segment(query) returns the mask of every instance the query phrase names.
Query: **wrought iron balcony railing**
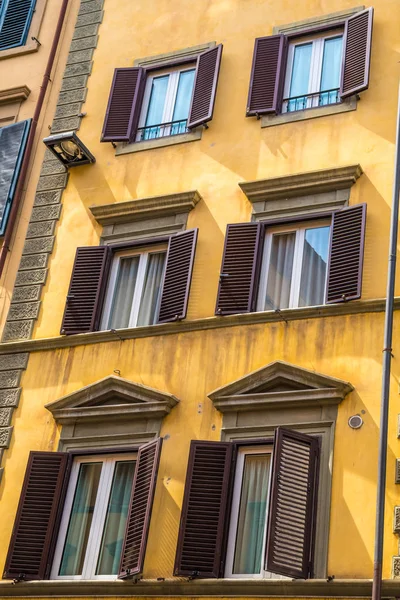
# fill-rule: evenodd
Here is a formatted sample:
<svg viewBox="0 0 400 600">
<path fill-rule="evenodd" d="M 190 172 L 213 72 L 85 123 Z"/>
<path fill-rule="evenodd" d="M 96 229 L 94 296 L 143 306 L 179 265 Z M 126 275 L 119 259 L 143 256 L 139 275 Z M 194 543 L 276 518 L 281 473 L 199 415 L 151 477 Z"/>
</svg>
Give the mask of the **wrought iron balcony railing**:
<svg viewBox="0 0 400 600">
<path fill-rule="evenodd" d="M 282 112 L 294 112 L 327 105 L 336 104 L 340 103 L 341 101 L 339 93 L 339 88 L 333 88 L 335 89 L 325 90 L 310 94 L 286 98 L 283 99 Z"/>
<path fill-rule="evenodd" d="M 138 128 L 138 132 L 137 136 L 136 141 L 140 141 L 153 139 L 185 133 L 189 131 L 187 127 L 187 119 L 182 120 L 174 121 L 166 123 L 151 125 L 144 127 Z"/>
</svg>

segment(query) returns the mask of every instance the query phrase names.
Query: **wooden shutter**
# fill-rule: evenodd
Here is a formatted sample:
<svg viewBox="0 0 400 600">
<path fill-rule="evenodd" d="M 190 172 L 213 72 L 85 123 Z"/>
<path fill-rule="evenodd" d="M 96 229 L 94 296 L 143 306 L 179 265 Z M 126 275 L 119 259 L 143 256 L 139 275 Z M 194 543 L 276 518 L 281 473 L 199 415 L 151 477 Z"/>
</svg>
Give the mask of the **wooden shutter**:
<svg viewBox="0 0 400 600">
<path fill-rule="evenodd" d="M 198 229 L 192 229 L 174 235 L 170 238 L 166 261 L 166 265 L 160 304 L 159 319 L 159 323 L 184 319 L 186 317 L 188 301 L 198 232 Z"/>
<path fill-rule="evenodd" d="M 25 44 L 36 2 L 36 0 L 8 0 L 8 5 L 2 8 L 5 9 L 4 17 L 0 23 L 0 50 L 4 50 L 10 48 L 20 46 Z"/>
<path fill-rule="evenodd" d="M 373 8 L 369 8 L 354 15 L 347 20 L 345 25 L 343 54 L 340 93 L 341 98 L 345 98 L 354 94 L 359 93 L 368 88 L 369 82 L 370 61 L 372 36 L 373 18 Z"/>
<path fill-rule="evenodd" d="M 51 559 L 52 541 L 58 519 L 60 506 L 65 488 L 69 457 L 68 453 L 54 452 L 39 452 L 35 451 L 30 453 L 24 481 L 8 553 L 5 566 L 4 578 L 34 580 L 46 578 Z"/>
<path fill-rule="evenodd" d="M 94 331 L 98 328 L 106 285 L 111 255 L 111 249 L 105 245 L 97 247 L 81 247 L 77 248 L 61 329 L 61 334 L 69 335 Z"/>
<path fill-rule="evenodd" d="M 162 438 L 158 439 L 139 448 L 127 521 L 126 531 L 122 551 L 118 577 L 124 579 L 142 574 L 152 509 L 162 444 Z"/>
<path fill-rule="evenodd" d="M 216 309 L 216 314 L 221 315 L 249 312 L 255 309 L 256 291 L 256 280 L 262 243 L 263 224 L 253 222 L 239 224 L 229 224 L 227 228 L 220 277 Z"/>
<path fill-rule="evenodd" d="M 182 510 L 174 571 L 174 575 L 180 575 L 217 578 L 220 574 L 222 546 L 223 542 L 224 521 L 226 517 L 230 471 L 232 458 L 232 447 L 231 443 L 198 441 L 192 441 L 190 451 Z"/>
<path fill-rule="evenodd" d="M 357 299 L 361 297 L 363 260 L 366 216 L 366 204 L 358 204 L 333 213 L 330 243 L 330 250 L 328 264 L 326 303 L 335 303 Z"/>
<path fill-rule="evenodd" d="M 268 514 L 268 521 L 266 551 L 266 570 L 273 573 L 295 578 L 308 578 L 312 573 L 311 556 L 312 558 L 315 503 L 317 493 L 319 444 L 317 438 L 299 433 L 295 431 L 278 428 L 275 434 L 270 506 Z"/>
<path fill-rule="evenodd" d="M 247 105 L 246 116 L 251 116 L 269 113 L 280 113 L 284 78 L 285 63 L 287 52 L 287 38 L 282 34 L 278 35 L 256 38 L 255 43 L 248 98 Z"/>
<path fill-rule="evenodd" d="M 145 72 L 143 68 L 139 67 L 132 68 L 119 68 L 115 69 L 102 132 L 101 141 L 126 142 L 133 141 L 135 137 L 140 113 L 144 90 L 145 82 Z"/>
<path fill-rule="evenodd" d="M 221 59 L 223 46 L 221 44 L 199 55 L 197 59 L 197 64 L 192 97 L 187 127 L 192 128 L 205 123 L 212 119 L 218 80 Z"/>
</svg>

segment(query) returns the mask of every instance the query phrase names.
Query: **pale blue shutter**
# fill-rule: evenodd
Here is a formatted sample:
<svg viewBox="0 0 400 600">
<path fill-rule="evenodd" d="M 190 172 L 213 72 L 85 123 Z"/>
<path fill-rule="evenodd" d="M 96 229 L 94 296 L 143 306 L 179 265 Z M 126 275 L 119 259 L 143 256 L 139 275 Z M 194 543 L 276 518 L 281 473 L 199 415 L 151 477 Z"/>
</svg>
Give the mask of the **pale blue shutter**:
<svg viewBox="0 0 400 600">
<path fill-rule="evenodd" d="M 20 170 L 30 125 L 30 120 L 23 121 L 1 128 L 0 129 L 0 236 L 4 235 L 11 206 Z"/>
<path fill-rule="evenodd" d="M 0 50 L 3 50 L 23 45 L 25 44 L 36 2 L 36 0 L 0 0 Z"/>
</svg>

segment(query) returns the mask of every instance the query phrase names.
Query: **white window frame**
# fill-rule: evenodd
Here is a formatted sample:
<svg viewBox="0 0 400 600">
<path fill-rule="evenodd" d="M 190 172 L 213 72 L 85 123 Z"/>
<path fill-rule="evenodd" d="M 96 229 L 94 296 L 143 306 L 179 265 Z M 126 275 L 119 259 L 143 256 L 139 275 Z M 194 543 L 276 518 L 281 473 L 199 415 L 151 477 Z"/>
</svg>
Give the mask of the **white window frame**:
<svg viewBox="0 0 400 600">
<path fill-rule="evenodd" d="M 323 220 L 304 222 L 298 224 L 269 227 L 266 228 L 265 235 L 261 269 L 256 311 L 277 310 L 273 309 L 264 308 L 264 304 L 267 290 L 267 286 L 270 267 L 270 261 L 273 235 L 283 233 L 296 233 L 293 261 L 292 277 L 291 282 L 289 302 L 289 308 L 298 308 L 300 289 L 303 258 L 305 234 L 306 230 L 316 228 L 331 226 L 331 219 L 325 219 Z M 326 284 L 328 273 L 327 268 L 325 279 L 323 305 L 326 301 Z"/>
<path fill-rule="evenodd" d="M 70 580 L 116 580 L 119 575 L 95 575 L 96 568 L 102 539 L 113 477 L 116 463 L 128 461 L 137 461 L 137 453 L 128 453 L 124 454 L 118 454 L 87 456 L 76 457 L 73 463 L 61 520 L 51 572 L 51 579 Z M 87 546 L 81 575 L 58 575 L 62 558 L 65 543 L 81 464 L 102 462 L 102 466 Z"/>
<path fill-rule="evenodd" d="M 153 81 L 155 78 L 168 75 L 169 77 L 163 113 L 162 120 L 160 124 L 172 122 L 179 82 L 180 74 L 189 71 L 194 71 L 196 67 L 195 62 L 189 66 L 175 68 L 167 71 L 163 70 L 152 73 L 147 76 L 146 83 L 141 110 L 136 141 L 141 141 L 143 132 L 139 130 L 146 127 L 146 121 L 151 95 Z M 171 135 L 171 126 L 164 127 L 162 134 L 156 137 L 165 137 Z"/>
<path fill-rule="evenodd" d="M 140 256 L 136 282 L 128 327 L 136 327 L 140 308 L 148 261 L 150 256 L 156 254 L 163 254 L 167 255 L 167 244 L 118 251 L 114 255 L 109 278 L 101 323 L 101 330 L 107 330 L 111 312 L 115 290 L 115 287 L 121 259 L 136 256 Z M 155 320 L 157 322 L 160 306 L 161 298 L 161 293 L 156 307 Z M 162 281 L 165 276 L 166 261 L 165 260 Z"/>
<path fill-rule="evenodd" d="M 318 94 L 320 91 L 322 72 L 324 49 L 324 45 L 326 40 L 342 37 L 342 54 L 343 52 L 343 32 L 336 32 L 336 33 L 312 39 L 304 39 L 289 44 L 283 97 L 288 100 L 282 103 L 282 113 L 288 112 L 288 107 L 291 82 L 292 78 L 292 73 L 294 60 L 295 48 L 303 45 L 312 44 L 312 50 L 310 64 L 310 74 L 307 94 Z M 300 110 L 322 106 L 319 102 L 319 96 L 311 98 L 307 98 L 305 108 Z"/>
</svg>

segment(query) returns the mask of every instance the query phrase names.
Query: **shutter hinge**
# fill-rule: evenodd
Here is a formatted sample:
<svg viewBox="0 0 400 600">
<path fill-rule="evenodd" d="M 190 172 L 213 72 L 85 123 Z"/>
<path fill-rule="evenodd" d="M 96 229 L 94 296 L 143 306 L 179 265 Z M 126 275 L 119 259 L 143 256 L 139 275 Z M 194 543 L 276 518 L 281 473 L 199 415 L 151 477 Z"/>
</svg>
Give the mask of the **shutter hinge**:
<svg viewBox="0 0 400 600">
<path fill-rule="evenodd" d="M 200 575 L 199 571 L 193 571 L 189 577 L 188 579 L 191 580 L 193 580 Z"/>
<path fill-rule="evenodd" d="M 228 273 L 220 273 L 219 278 L 219 282 L 222 283 L 224 278 L 230 277 Z"/>
</svg>

